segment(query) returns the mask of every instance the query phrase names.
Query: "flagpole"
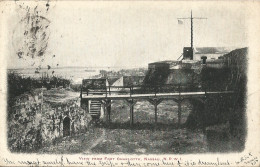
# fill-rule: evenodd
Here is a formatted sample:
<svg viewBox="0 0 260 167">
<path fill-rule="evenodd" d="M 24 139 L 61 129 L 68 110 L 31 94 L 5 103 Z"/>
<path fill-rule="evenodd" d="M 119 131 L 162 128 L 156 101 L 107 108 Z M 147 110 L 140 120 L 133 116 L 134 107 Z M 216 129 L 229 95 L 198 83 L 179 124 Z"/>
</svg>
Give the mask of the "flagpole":
<svg viewBox="0 0 260 167">
<path fill-rule="evenodd" d="M 191 61 L 193 58 L 193 52 L 194 54 L 193 45 L 193 19 L 206 19 L 208 18 L 203 18 L 193 17 L 192 14 L 192 9 L 191 11 L 191 17 L 189 18 L 176 18 L 179 20 L 184 19 L 182 20 L 186 19 L 190 19 L 191 21 L 191 46 L 192 54 Z"/>
<path fill-rule="evenodd" d="M 191 11 L 191 43 L 192 55 L 192 59 L 193 57 L 193 23 L 192 10 Z"/>
</svg>

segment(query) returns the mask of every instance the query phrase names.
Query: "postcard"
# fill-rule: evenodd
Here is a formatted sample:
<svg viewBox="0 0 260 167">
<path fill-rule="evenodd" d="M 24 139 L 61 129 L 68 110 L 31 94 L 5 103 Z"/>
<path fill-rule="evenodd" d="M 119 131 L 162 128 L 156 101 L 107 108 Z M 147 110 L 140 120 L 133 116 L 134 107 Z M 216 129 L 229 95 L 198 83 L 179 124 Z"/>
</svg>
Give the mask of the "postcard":
<svg viewBox="0 0 260 167">
<path fill-rule="evenodd" d="M 190 167 L 201 166 L 260 166 L 260 161 L 260 89 L 259 85 L 260 77 L 260 48 L 260 24 L 258 20 L 260 16 L 260 3 L 256 1 L 64 1 L 57 0 L 36 1 L 0 1 L 0 56 L 1 60 L 0 123 L 0 166 L 125 166 L 129 167 L 168 166 Z"/>
</svg>

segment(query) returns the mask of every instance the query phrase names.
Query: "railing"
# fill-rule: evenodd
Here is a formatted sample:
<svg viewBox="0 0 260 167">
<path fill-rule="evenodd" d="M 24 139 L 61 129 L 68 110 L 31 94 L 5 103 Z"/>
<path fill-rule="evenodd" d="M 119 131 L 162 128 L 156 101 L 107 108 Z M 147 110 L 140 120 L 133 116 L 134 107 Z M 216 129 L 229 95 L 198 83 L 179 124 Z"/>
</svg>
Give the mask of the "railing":
<svg viewBox="0 0 260 167">
<path fill-rule="evenodd" d="M 205 92 L 205 94 L 209 91 L 227 91 L 225 90 L 213 90 L 209 88 L 209 87 L 205 85 L 196 84 L 192 83 L 194 84 L 174 84 L 154 85 L 145 85 L 125 86 L 106 86 L 106 88 L 84 88 L 84 91 L 81 87 L 81 98 L 83 94 L 87 95 L 103 95 L 107 96 L 113 94 L 127 94 L 131 96 L 131 95 L 136 94 L 155 94 L 155 95 L 159 93 L 174 93 L 193 92 Z"/>
</svg>

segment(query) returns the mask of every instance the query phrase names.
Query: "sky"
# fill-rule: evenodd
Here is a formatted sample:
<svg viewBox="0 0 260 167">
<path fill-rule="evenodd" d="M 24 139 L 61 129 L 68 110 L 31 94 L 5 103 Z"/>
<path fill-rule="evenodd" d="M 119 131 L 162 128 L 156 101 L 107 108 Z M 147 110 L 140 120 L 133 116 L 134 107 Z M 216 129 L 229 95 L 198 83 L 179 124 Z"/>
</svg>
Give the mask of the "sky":
<svg viewBox="0 0 260 167">
<path fill-rule="evenodd" d="M 165 60 L 176 60 L 181 54 L 184 46 L 190 46 L 190 20 L 184 20 L 183 24 L 178 24 L 178 18 L 190 17 L 191 9 L 194 17 L 206 17 L 206 20 L 194 20 L 194 47 L 231 47 L 236 48 L 247 47 L 247 9 L 242 1 L 238 3 L 228 2 L 223 3 L 199 2 L 187 1 L 189 2 L 175 2 L 165 1 L 157 2 L 151 1 L 133 2 L 121 1 L 100 1 L 96 2 L 90 1 L 50 1 L 47 11 L 46 8 L 46 2 L 34 1 L 27 2 L 21 1 L 15 2 L 7 2 L 2 14 L 6 18 L 7 40 L 7 68 L 36 68 L 39 64 L 45 67 L 48 65 L 54 67 L 58 65 L 62 67 L 70 66 L 89 67 L 147 67 L 148 63 Z M 25 18 L 26 14 L 24 10 L 24 6 L 30 6 L 31 13 L 36 5 L 40 15 L 49 20 L 48 33 L 48 44 L 44 55 L 44 59 L 27 57 L 21 59 L 17 55 L 17 47 L 24 44 L 19 42 L 18 38 L 22 38 L 23 32 L 19 32 L 20 21 Z"/>
</svg>

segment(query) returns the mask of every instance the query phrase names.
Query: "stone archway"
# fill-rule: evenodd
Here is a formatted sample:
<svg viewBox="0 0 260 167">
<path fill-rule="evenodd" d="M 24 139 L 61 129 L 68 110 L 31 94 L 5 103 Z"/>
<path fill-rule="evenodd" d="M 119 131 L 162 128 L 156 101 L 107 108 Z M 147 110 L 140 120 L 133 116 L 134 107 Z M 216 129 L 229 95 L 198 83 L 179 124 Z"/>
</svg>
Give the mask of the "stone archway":
<svg viewBox="0 0 260 167">
<path fill-rule="evenodd" d="M 69 117 L 65 117 L 63 121 L 63 137 L 68 136 L 70 136 L 70 127 L 71 121 Z"/>
</svg>

